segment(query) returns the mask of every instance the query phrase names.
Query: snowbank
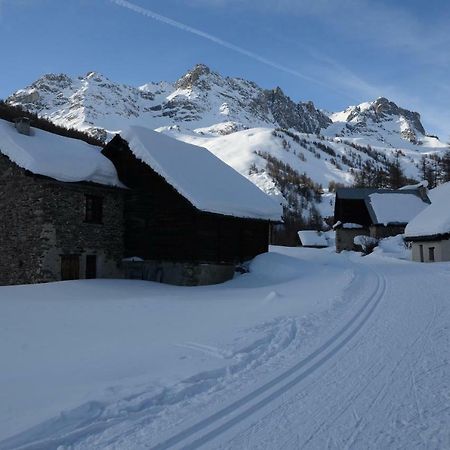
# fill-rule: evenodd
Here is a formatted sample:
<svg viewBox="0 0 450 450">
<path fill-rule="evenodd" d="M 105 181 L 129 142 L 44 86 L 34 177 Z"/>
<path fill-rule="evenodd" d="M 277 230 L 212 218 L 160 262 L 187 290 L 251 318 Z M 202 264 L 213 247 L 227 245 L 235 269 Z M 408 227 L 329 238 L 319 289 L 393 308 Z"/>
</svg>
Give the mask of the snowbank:
<svg viewBox="0 0 450 450">
<path fill-rule="evenodd" d="M 368 256 L 374 256 L 381 257 L 390 258 L 409 261 L 411 258 L 411 251 L 405 244 L 404 235 L 398 235 L 382 239 L 378 242 L 378 246 L 374 249 L 372 254 Z"/>
<path fill-rule="evenodd" d="M 101 154 L 101 148 L 90 145 L 80 140 L 64 137 L 32 127 L 32 134 L 29 136 L 18 133 L 13 123 L 0 119 L 0 152 L 19 166 L 35 174 L 43 175 L 63 182 L 75 182 L 86 181 L 115 186 L 123 186 L 118 179 L 114 164 Z"/>
<path fill-rule="evenodd" d="M 199 210 L 239 217 L 280 221 L 282 213 L 281 206 L 269 197 L 252 183 L 206 149 L 174 139 L 157 132 L 138 126 L 132 126 L 120 133 L 121 137 L 127 141 L 132 152 L 160 175 Z"/>
</svg>

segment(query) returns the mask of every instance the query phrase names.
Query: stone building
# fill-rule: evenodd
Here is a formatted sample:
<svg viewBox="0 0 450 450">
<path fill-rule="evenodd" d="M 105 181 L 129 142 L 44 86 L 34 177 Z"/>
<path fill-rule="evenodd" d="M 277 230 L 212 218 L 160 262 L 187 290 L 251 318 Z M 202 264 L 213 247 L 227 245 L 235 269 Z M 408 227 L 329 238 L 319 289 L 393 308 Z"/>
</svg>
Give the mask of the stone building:
<svg viewBox="0 0 450 450">
<path fill-rule="evenodd" d="M 0 285 L 46 282 L 72 279 L 121 276 L 120 265 L 123 253 L 123 203 L 124 191 L 118 179 L 113 164 L 101 155 L 101 149 L 76 139 L 72 139 L 26 126 L 26 121 L 20 120 L 16 125 L 0 119 L 0 206 L 2 213 L 0 224 L 0 247 L 2 254 L 0 261 Z"/>
<path fill-rule="evenodd" d="M 351 250 L 358 250 L 354 242 L 354 238 L 360 235 L 369 236 L 379 239 L 404 233 L 407 224 L 431 203 L 423 186 L 419 186 L 396 190 L 365 188 L 341 188 L 336 191 L 336 196 L 334 217 L 336 236 L 336 251 Z"/>
</svg>

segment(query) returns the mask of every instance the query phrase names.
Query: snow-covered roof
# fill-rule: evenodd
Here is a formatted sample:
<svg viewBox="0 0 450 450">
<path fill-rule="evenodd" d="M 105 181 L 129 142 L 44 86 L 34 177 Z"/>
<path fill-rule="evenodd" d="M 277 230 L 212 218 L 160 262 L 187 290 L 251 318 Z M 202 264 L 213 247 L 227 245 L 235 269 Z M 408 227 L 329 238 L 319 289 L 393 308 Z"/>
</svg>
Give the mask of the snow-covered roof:
<svg viewBox="0 0 450 450">
<path fill-rule="evenodd" d="M 437 188 L 431 197 L 432 199 L 432 204 L 425 209 L 412 220 L 407 226 L 405 230 L 405 235 L 408 237 L 420 237 L 440 235 L 450 233 L 450 209 L 449 204 L 450 200 L 450 183 L 445 183 Z"/>
<path fill-rule="evenodd" d="M 449 183 L 443 183 L 434 188 L 430 190 L 428 194 L 431 201 L 431 203 L 448 201 L 450 192 L 449 191 L 450 188 L 448 187 Z"/>
<path fill-rule="evenodd" d="M 144 162 L 162 177 L 199 210 L 238 217 L 280 221 L 282 213 L 281 206 L 248 180 L 218 158 L 205 148 L 185 143 L 149 129 L 139 126 L 132 126 L 119 134 L 123 139 L 127 141 L 130 149 L 136 157 Z"/>
<path fill-rule="evenodd" d="M 328 241 L 325 234 L 319 231 L 315 230 L 302 230 L 297 232 L 300 239 L 302 245 L 308 247 L 328 247 Z"/>
<path fill-rule="evenodd" d="M 401 190 L 409 190 L 414 189 L 427 188 L 429 183 L 428 182 L 427 180 L 422 180 L 421 182 L 411 185 L 405 185 L 398 189 Z"/>
<path fill-rule="evenodd" d="M 376 188 L 362 188 L 344 187 L 336 189 L 336 194 L 340 199 L 357 200 L 362 200 L 372 193 L 377 192 L 381 192 L 381 190 Z"/>
<path fill-rule="evenodd" d="M 86 143 L 80 140 L 61 136 L 35 128 L 31 128 L 31 136 L 20 134 L 15 128 L 13 123 L 0 119 L 0 152 L 19 166 L 35 174 L 43 175 L 63 182 L 75 182 L 86 181 L 115 186 L 122 186 L 118 179 L 114 164 L 101 154 L 101 148 Z"/>
<path fill-rule="evenodd" d="M 363 225 L 355 223 L 340 223 L 341 227 L 344 229 L 360 229 L 364 228 Z"/>
<path fill-rule="evenodd" d="M 421 183 L 409 188 L 405 188 L 397 190 L 387 189 L 361 188 L 339 188 L 336 192 L 336 198 L 340 200 L 360 200 L 364 202 L 372 224 L 380 225 L 397 224 L 406 224 L 427 207 L 430 203 L 429 199 L 420 188 L 424 187 Z M 358 222 L 359 217 L 354 217 L 354 223 Z M 346 217 L 347 222 L 353 217 Z M 343 218 L 337 217 L 342 222 Z"/>
<path fill-rule="evenodd" d="M 409 222 L 427 207 L 429 205 L 420 196 L 413 193 L 404 193 L 407 191 L 399 191 L 401 192 L 379 193 L 374 193 L 369 195 L 369 203 L 374 215 L 372 218 L 376 224 L 405 224 Z"/>
</svg>

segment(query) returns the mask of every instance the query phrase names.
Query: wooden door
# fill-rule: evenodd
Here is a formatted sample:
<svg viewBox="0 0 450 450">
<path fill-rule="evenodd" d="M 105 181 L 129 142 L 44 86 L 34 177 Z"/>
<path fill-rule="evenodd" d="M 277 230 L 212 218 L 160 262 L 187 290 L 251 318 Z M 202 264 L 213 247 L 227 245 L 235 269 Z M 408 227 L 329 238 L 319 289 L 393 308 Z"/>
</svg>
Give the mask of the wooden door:
<svg viewBox="0 0 450 450">
<path fill-rule="evenodd" d="M 79 255 L 61 255 L 61 280 L 74 280 L 80 278 L 80 270 Z"/>
</svg>

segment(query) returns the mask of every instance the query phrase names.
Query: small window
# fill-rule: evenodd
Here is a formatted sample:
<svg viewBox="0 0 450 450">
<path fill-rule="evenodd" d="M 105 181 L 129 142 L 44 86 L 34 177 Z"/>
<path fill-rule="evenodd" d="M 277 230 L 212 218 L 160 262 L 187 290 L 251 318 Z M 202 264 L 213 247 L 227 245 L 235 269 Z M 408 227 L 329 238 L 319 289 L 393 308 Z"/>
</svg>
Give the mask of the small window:
<svg viewBox="0 0 450 450">
<path fill-rule="evenodd" d="M 99 196 L 91 195 L 86 195 L 85 214 L 85 222 L 90 223 L 102 224 L 103 214 L 103 198 Z"/>
<path fill-rule="evenodd" d="M 421 244 L 419 245 L 420 257 L 420 262 L 424 262 L 424 256 L 423 245 Z"/>
<path fill-rule="evenodd" d="M 435 247 L 429 247 L 429 260 L 430 262 L 434 262 L 435 260 Z"/>
<path fill-rule="evenodd" d="M 86 258 L 86 271 L 85 278 L 88 279 L 95 279 L 97 276 L 97 256 L 95 255 L 87 255 Z"/>
</svg>

